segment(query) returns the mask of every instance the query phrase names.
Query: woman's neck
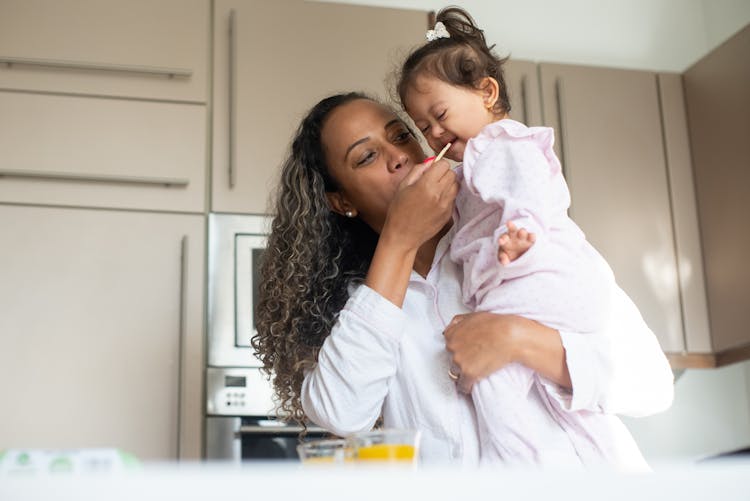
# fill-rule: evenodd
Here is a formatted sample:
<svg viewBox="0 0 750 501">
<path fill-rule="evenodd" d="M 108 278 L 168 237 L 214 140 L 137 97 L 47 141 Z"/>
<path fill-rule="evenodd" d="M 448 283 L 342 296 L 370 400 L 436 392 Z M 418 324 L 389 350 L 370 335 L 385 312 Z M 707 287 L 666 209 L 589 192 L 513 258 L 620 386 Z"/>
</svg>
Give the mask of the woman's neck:
<svg viewBox="0 0 750 501">
<path fill-rule="evenodd" d="M 438 233 L 424 243 L 418 250 L 415 258 L 413 270 L 425 279 L 431 269 L 438 243 L 451 227 L 453 223 L 450 221 Z"/>
</svg>

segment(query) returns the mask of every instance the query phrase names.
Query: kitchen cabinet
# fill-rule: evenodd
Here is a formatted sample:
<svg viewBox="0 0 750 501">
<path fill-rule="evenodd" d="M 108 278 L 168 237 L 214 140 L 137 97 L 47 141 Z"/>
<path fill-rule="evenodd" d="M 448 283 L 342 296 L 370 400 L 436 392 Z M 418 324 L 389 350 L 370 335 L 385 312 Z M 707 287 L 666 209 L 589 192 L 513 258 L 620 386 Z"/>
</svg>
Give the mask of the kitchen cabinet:
<svg viewBox="0 0 750 501">
<path fill-rule="evenodd" d="M 659 73 L 658 77 L 663 124 L 665 150 L 669 179 L 676 253 L 682 308 L 684 335 L 684 344 L 681 351 L 668 352 L 667 355 L 674 368 L 683 368 L 691 366 L 689 353 L 702 350 L 694 341 L 709 339 L 711 334 L 709 322 L 702 248 L 700 234 L 697 205 L 691 155 L 682 74 Z"/>
<path fill-rule="evenodd" d="M 683 78 L 694 173 L 694 179 L 704 267 L 705 277 L 710 331 L 687 336 L 687 360 L 690 366 L 712 367 L 750 358 L 750 269 L 747 256 L 750 240 L 747 217 L 750 212 L 750 67 L 750 26 L 747 26 L 685 71 Z"/>
<path fill-rule="evenodd" d="M 388 87 L 383 80 L 412 46 L 422 42 L 427 28 L 427 12 L 292 0 L 277 2 L 269 0 L 215 0 L 214 5 L 213 123 L 212 212 L 268 213 L 269 194 L 276 184 L 280 167 L 287 154 L 289 143 L 303 115 L 318 100 L 333 93 L 360 90 L 381 98 L 386 96 Z"/>
<path fill-rule="evenodd" d="M 210 34 L 210 0 L 64 0 L 1 0 L 0 5 L 0 89 L 126 97 L 206 103 L 208 95 L 208 63 Z"/>
<path fill-rule="evenodd" d="M 0 305 L 0 394 L 4 400 L 0 418 L 0 444 L 5 448 L 50 448 L 117 447 L 145 460 L 198 459 L 202 455 L 204 342 L 204 278 L 205 216 L 197 215 L 0 205 Z"/>
<path fill-rule="evenodd" d="M 536 62 L 510 59 L 504 66 L 504 76 L 511 105 L 511 118 L 530 126 L 538 126 L 543 125 L 541 103 L 539 91 L 538 66 Z"/>
<path fill-rule="evenodd" d="M 0 91 L 0 202 L 198 212 L 205 211 L 207 117 L 205 105 L 162 102 Z"/>
<path fill-rule="evenodd" d="M 208 56 L 211 3 L 207 0 L 122 1 L 68 0 L 3 0 L 0 4 L 0 152 L 0 202 L 52 205 L 155 210 L 203 213 L 206 208 Z"/>
<path fill-rule="evenodd" d="M 572 196 L 570 214 L 613 268 L 617 281 L 636 303 L 666 352 L 684 352 L 683 321 L 670 196 L 657 75 L 652 72 L 541 63 L 539 69 L 545 123 L 556 130 L 556 147 Z"/>
</svg>

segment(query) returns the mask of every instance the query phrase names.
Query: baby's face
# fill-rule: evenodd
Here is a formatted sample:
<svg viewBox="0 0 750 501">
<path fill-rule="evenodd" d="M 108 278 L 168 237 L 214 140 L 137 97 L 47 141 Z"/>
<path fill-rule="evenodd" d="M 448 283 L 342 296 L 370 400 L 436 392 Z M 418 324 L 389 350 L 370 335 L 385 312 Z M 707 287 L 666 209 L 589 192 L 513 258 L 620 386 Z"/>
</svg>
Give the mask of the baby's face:
<svg viewBox="0 0 750 501">
<path fill-rule="evenodd" d="M 484 127 L 495 120 L 495 116 L 485 105 L 483 94 L 480 90 L 470 89 L 453 85 L 429 76 L 419 76 L 412 87 L 406 92 L 404 103 L 406 110 L 424 136 L 430 147 L 437 153 L 448 143 L 453 143 L 445 157 L 461 163 L 467 141 L 478 134 Z"/>
</svg>

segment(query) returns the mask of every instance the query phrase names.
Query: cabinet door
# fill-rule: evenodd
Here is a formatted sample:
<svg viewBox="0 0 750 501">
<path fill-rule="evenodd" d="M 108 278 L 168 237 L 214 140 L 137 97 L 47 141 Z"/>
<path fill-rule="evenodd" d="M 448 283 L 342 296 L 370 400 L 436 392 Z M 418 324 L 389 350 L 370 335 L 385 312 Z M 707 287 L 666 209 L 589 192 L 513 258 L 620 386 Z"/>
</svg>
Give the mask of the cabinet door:
<svg viewBox="0 0 750 501">
<path fill-rule="evenodd" d="M 425 12 L 290 0 L 279 2 L 270 1 L 216 0 L 214 16 L 214 77 L 212 210 L 218 212 L 263 213 L 268 212 L 268 195 L 276 184 L 280 167 L 287 153 L 288 145 L 301 118 L 318 100 L 330 94 L 359 90 L 381 97 L 387 95 L 384 81 L 412 46 L 424 40 L 427 18 Z"/>
<path fill-rule="evenodd" d="M 206 106 L 185 104 L 7 92 L 0 91 L 0 199 L 6 202 L 203 212 L 205 207 L 206 121 Z"/>
<path fill-rule="evenodd" d="M 0 64 L 0 73 L 0 89 L 17 89 L 82 94 L 135 97 L 200 102 L 206 102 L 210 12 L 208 0 L 1 0 L 0 5 Z"/>
<path fill-rule="evenodd" d="M 204 216 L 12 206 L 0 206 L 0 305 L 0 393 L 3 397 L 3 409 L 0 415 L 0 443 L 5 447 L 51 448 L 118 447 L 143 459 L 200 458 L 202 436 Z"/>
<path fill-rule="evenodd" d="M 572 196 L 571 215 L 613 268 L 618 282 L 634 301 L 666 351 L 683 351 L 684 343 L 672 221 L 656 75 L 649 72 L 550 64 L 540 64 L 540 70 L 545 122 L 556 129 L 556 146 Z"/>
<path fill-rule="evenodd" d="M 529 126 L 538 126 L 543 124 L 542 117 L 541 102 L 539 90 L 538 67 L 536 63 L 530 61 L 516 60 L 509 60 L 505 66 L 505 79 L 508 90 L 511 107 L 510 117 Z"/>
<path fill-rule="evenodd" d="M 707 294 L 710 311 L 711 349 L 715 352 L 727 352 L 716 363 L 750 358 L 750 268 L 748 264 L 750 195 L 750 27 L 748 25 L 684 72 L 684 84 L 694 165 L 695 183 L 706 275 Z"/>
<path fill-rule="evenodd" d="M 685 336 L 685 351 L 689 353 L 707 353 L 712 351 L 711 336 L 707 303 L 706 288 L 693 166 L 691 155 L 682 76 L 678 74 L 670 73 L 660 73 L 658 77 L 667 164 L 669 175 L 669 185 L 672 204 L 672 214 L 675 234 L 676 254 L 680 285 L 683 321 Z M 686 361 L 684 357 L 673 354 L 669 357 L 673 367 L 684 366 Z"/>
</svg>

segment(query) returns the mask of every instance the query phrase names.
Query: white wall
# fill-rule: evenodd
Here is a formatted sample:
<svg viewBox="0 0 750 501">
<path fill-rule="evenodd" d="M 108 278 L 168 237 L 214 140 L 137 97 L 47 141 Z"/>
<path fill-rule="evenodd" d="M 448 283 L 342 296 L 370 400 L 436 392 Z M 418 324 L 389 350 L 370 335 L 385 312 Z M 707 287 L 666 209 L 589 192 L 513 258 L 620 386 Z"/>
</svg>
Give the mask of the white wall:
<svg viewBox="0 0 750 501">
<path fill-rule="evenodd" d="M 703 12 L 705 20 L 707 40 L 707 52 L 719 45 L 733 34 L 741 29 L 750 22 L 750 0 L 702 0 L 703 6 Z"/>
<path fill-rule="evenodd" d="M 750 22 L 750 0 L 457 0 L 453 1 L 425 0 L 338 0 L 341 2 L 427 10 L 437 10 L 451 3 L 466 8 L 485 31 L 489 42 L 496 43 L 499 53 L 510 53 L 514 58 L 542 61 L 681 72 L 737 31 Z"/>
<path fill-rule="evenodd" d="M 716 369 L 686 370 L 675 384 L 675 402 L 669 410 L 661 414 L 645 418 L 632 419 L 624 418 L 625 423 L 631 431 L 644 454 L 649 460 L 696 459 L 736 449 L 750 446 L 750 405 L 747 400 L 750 393 L 750 361 Z"/>
</svg>

